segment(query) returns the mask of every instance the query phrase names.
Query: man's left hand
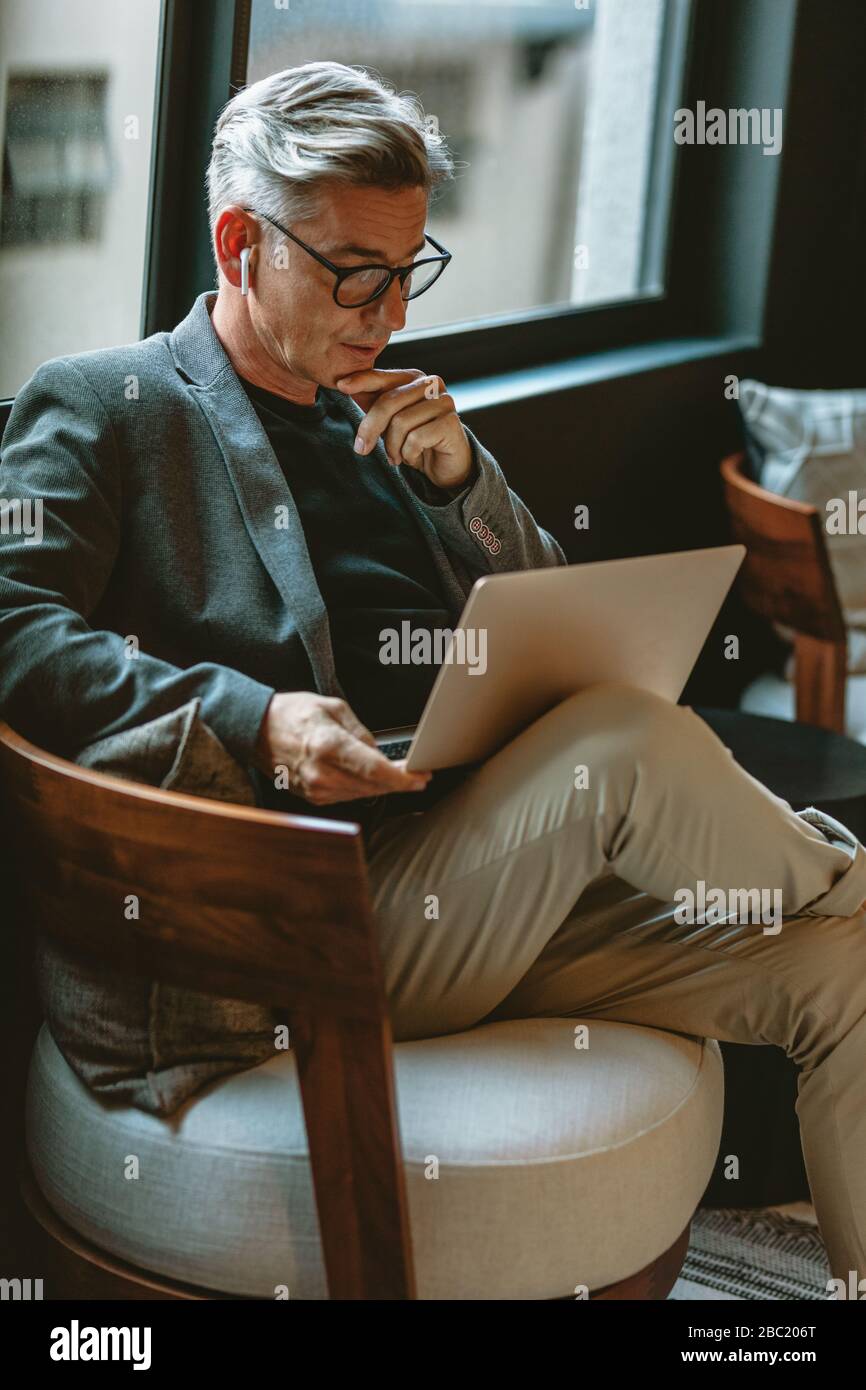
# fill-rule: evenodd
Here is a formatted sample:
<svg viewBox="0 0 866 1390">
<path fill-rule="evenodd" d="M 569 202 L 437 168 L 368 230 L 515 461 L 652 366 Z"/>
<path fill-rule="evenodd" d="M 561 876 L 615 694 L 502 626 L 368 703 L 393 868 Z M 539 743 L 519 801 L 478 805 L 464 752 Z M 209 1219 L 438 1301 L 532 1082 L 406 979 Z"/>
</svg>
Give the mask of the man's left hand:
<svg viewBox="0 0 866 1390">
<path fill-rule="evenodd" d="M 357 453 L 369 454 L 381 436 L 390 463 L 395 466 L 404 463 L 424 473 L 431 483 L 443 489 L 461 488 L 473 472 L 472 449 L 467 435 L 441 378 L 415 369 L 389 370 L 373 368 L 350 374 L 337 380 L 336 387 L 353 398 L 366 415 L 359 428 L 355 446 Z"/>
</svg>

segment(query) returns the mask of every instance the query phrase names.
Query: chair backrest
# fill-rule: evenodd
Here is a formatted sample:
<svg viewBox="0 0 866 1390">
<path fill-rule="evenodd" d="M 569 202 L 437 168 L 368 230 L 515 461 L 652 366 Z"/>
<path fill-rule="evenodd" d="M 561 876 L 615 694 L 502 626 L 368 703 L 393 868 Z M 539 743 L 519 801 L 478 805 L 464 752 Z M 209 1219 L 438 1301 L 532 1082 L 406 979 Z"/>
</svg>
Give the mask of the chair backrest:
<svg viewBox="0 0 866 1390">
<path fill-rule="evenodd" d="M 746 545 L 747 553 L 738 577 L 739 590 L 751 610 L 794 631 L 796 638 L 797 690 L 797 718 L 841 731 L 844 727 L 844 693 L 846 669 L 846 628 L 827 551 L 821 516 L 815 506 L 771 493 L 745 476 L 746 455 L 742 452 L 727 457 L 720 465 L 725 497 L 734 539 Z"/>
<path fill-rule="evenodd" d="M 272 1005 L 287 1011 L 302 1094 L 325 1263 L 332 1298 L 404 1298 L 414 1294 L 403 1166 L 399 1150 L 390 1030 L 360 829 L 353 824 L 295 816 L 160 790 L 87 769 L 33 746 L 5 724 L 0 724 L 0 798 L 5 801 L 27 923 L 108 966 L 211 994 Z M 131 895 L 139 900 L 132 920 L 124 911 Z"/>
<path fill-rule="evenodd" d="M 748 548 L 740 573 L 741 592 L 748 605 L 763 616 L 817 639 L 834 642 L 846 640 L 845 625 L 827 553 L 821 518 L 816 507 L 771 493 L 745 476 L 745 456 L 742 452 L 726 458 L 721 465 L 726 501 L 735 538 Z"/>
</svg>

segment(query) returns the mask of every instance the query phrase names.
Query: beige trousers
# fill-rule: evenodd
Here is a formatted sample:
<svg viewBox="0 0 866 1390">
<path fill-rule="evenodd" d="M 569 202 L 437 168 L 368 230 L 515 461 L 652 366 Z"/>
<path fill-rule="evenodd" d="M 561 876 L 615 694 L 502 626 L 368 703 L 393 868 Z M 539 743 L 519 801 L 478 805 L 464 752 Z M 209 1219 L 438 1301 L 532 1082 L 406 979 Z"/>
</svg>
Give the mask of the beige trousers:
<svg viewBox="0 0 866 1390">
<path fill-rule="evenodd" d="M 395 816 L 373 834 L 367 855 L 395 1040 L 456 1032 L 493 1018 L 576 1015 L 616 1020 L 729 1041 L 780 1046 L 801 1068 L 797 1109 L 808 1178 L 833 1277 L 866 1276 L 866 851 L 844 826 L 818 812 L 797 813 L 742 769 L 712 730 L 692 710 L 622 685 L 605 685 L 574 695 L 540 718 L 426 812 Z M 783 920 L 728 894 L 764 889 L 764 905 L 780 904 Z M 711 889 L 722 889 L 731 911 L 715 914 L 699 910 Z"/>
</svg>

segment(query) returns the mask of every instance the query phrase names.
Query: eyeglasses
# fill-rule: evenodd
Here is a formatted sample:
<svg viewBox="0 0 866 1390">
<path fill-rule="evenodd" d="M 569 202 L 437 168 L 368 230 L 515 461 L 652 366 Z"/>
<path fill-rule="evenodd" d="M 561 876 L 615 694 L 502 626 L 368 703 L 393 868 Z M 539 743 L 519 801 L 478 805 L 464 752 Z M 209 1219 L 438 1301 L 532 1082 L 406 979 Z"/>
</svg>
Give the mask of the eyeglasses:
<svg viewBox="0 0 866 1390">
<path fill-rule="evenodd" d="M 400 279 L 402 300 L 408 301 L 426 292 L 439 277 L 453 256 L 429 234 L 425 234 L 425 240 L 431 243 L 441 255 L 424 258 L 404 267 L 392 268 L 385 265 L 371 264 L 343 267 L 334 264 L 271 217 L 249 207 L 242 209 L 264 218 L 313 257 L 337 277 L 332 294 L 339 307 L 356 308 L 371 302 L 386 292 L 395 278 Z"/>
</svg>

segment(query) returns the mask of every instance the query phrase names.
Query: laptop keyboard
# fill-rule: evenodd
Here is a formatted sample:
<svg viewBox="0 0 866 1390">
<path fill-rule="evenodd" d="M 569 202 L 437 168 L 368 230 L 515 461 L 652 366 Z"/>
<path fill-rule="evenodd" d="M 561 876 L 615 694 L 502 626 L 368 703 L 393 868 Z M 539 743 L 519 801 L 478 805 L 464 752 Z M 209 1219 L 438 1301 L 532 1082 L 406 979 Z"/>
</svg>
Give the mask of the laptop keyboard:
<svg viewBox="0 0 866 1390">
<path fill-rule="evenodd" d="M 407 739 L 380 744 L 379 748 L 386 758 L 393 761 L 400 760 L 406 756 L 409 750 L 412 741 L 410 737 Z"/>
</svg>

